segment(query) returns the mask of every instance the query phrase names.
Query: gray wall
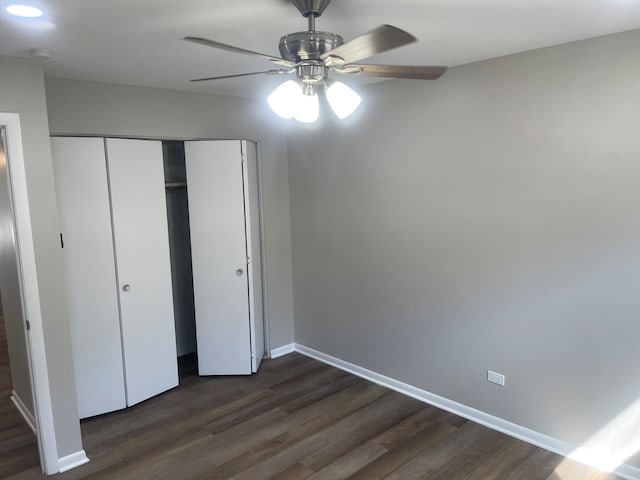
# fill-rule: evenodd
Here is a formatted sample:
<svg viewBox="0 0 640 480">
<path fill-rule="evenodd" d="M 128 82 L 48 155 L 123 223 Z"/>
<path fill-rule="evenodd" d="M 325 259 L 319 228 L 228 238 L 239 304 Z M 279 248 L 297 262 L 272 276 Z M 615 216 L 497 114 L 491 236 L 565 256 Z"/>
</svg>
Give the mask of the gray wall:
<svg viewBox="0 0 640 480">
<path fill-rule="evenodd" d="M 639 60 L 640 30 L 453 68 L 438 82 L 393 81 L 362 88 L 363 105 L 353 118 L 339 126 L 330 120 L 317 128 L 295 128 L 289 142 L 294 277 L 295 341 L 578 446 L 640 398 L 640 162 L 640 65 Z M 507 374 L 504 389 L 486 382 L 487 368 Z M 630 437 L 640 441 L 638 429 Z"/>
<path fill-rule="evenodd" d="M 50 131 L 59 134 L 87 134 L 179 139 L 196 138 L 245 138 L 259 141 L 261 150 L 261 170 L 263 191 L 266 247 L 265 257 L 268 286 L 266 293 L 270 328 L 269 334 L 271 349 L 293 342 L 293 313 L 291 267 L 291 250 L 287 156 L 285 132 L 278 123 L 270 125 L 271 116 L 266 103 L 244 98 L 211 95 L 138 87 L 61 79 L 47 79 L 46 86 Z"/>
<path fill-rule="evenodd" d="M 20 113 L 24 157 L 37 268 L 38 284 L 43 321 L 44 335 L 58 451 L 60 457 L 82 450 L 76 400 L 69 327 L 66 308 L 64 285 L 60 278 L 63 267 L 59 241 L 59 225 L 57 213 L 49 138 L 43 74 L 40 66 L 29 61 L 0 56 L 0 111 Z"/>
</svg>

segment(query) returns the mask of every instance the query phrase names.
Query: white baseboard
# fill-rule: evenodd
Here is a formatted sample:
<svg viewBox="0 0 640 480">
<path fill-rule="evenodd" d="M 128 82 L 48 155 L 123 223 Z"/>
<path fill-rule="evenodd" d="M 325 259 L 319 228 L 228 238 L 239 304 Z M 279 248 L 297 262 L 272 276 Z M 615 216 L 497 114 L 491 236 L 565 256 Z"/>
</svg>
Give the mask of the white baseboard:
<svg viewBox="0 0 640 480">
<path fill-rule="evenodd" d="M 486 413 L 394 379 L 297 343 L 294 346 L 295 351 L 375 383 L 419 400 L 495 430 L 542 448 L 596 468 L 600 467 L 596 464 L 590 463 L 589 458 L 575 453 L 580 451 L 575 446 L 560 440 Z M 640 480 L 640 468 L 624 463 L 611 472 L 622 478 L 629 480 Z"/>
<path fill-rule="evenodd" d="M 296 344 L 293 343 L 286 345 L 270 350 L 270 358 L 274 359 L 282 356 L 286 355 L 295 351 L 295 345 Z"/>
<path fill-rule="evenodd" d="M 16 407 L 19 412 L 33 432 L 36 433 L 36 428 L 34 416 L 33 416 L 17 393 L 14 391 L 12 391 L 11 398 L 12 402 Z"/>
<path fill-rule="evenodd" d="M 58 459 L 60 473 L 62 473 L 87 463 L 90 461 L 86 454 L 84 450 L 79 451 L 74 453 L 60 458 Z"/>
</svg>

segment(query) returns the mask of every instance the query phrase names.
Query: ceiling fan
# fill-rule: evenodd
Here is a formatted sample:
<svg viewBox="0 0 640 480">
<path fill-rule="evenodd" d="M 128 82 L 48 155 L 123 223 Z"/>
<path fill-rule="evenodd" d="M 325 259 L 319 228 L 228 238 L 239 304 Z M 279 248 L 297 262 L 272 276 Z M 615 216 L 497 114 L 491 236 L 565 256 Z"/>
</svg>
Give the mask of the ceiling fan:
<svg viewBox="0 0 640 480">
<path fill-rule="evenodd" d="M 293 4 L 308 21 L 308 31 L 291 33 L 282 37 L 279 44 L 280 57 L 255 52 L 205 38 L 188 36 L 185 40 L 216 48 L 261 58 L 279 67 L 264 71 L 200 78 L 190 81 L 198 82 L 254 75 L 279 75 L 296 74 L 297 81 L 291 80 L 278 87 L 269 98 L 269 104 L 276 113 L 286 118 L 293 117 L 303 122 L 312 122 L 318 118 L 318 92 L 324 91 L 332 108 L 339 118 L 344 118 L 353 112 L 360 103 L 360 97 L 343 83 L 328 80 L 329 72 L 347 75 L 394 78 L 434 80 L 446 73 L 447 67 L 437 66 L 376 65 L 356 63 L 367 58 L 417 41 L 416 37 L 394 26 L 382 25 L 345 43 L 341 36 L 333 33 L 316 31 L 315 22 L 329 5 L 331 0 L 292 0 Z"/>
</svg>

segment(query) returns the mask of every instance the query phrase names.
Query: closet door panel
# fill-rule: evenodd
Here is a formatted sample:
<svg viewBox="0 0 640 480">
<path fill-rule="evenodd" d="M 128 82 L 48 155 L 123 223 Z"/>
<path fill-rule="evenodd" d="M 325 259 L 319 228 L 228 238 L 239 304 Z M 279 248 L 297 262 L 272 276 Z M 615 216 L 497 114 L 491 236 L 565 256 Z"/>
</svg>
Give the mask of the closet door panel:
<svg viewBox="0 0 640 480">
<path fill-rule="evenodd" d="M 58 207 L 64 242 L 63 256 L 65 264 L 72 347 L 79 413 L 80 417 L 84 418 L 124 408 L 126 404 L 116 280 L 104 146 L 103 138 L 79 138 L 55 137 L 51 139 Z"/>
<path fill-rule="evenodd" d="M 185 143 L 185 151 L 191 236 L 199 375 L 251 374 L 251 363 L 246 244 L 244 213 L 243 170 L 240 141 L 195 141 Z"/>
<path fill-rule="evenodd" d="M 107 139 L 107 153 L 118 283 L 121 315 L 126 387 L 128 405 L 132 405 L 178 385 L 178 379 L 166 206 L 161 142 L 156 141 L 121 139 Z"/>
<path fill-rule="evenodd" d="M 254 142 L 242 141 L 243 151 L 246 159 L 243 172 L 244 180 L 245 212 L 246 234 L 247 238 L 248 264 L 249 303 L 252 359 L 252 371 L 256 373 L 264 356 L 263 294 L 262 282 L 260 222 L 257 153 L 257 146 Z"/>
</svg>

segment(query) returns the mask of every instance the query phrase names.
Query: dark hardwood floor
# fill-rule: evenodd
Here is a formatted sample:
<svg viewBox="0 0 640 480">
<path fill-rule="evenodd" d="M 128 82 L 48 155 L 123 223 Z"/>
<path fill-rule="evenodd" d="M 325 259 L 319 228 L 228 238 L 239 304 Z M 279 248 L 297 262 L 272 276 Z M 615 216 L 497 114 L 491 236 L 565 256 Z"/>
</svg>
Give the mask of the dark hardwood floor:
<svg viewBox="0 0 640 480">
<path fill-rule="evenodd" d="M 1 302 L 0 305 L 0 480 L 33 467 L 39 473 L 39 457 L 36 436 L 27 425 L 11 401 L 10 397 L 12 392 L 8 350 Z"/>
<path fill-rule="evenodd" d="M 83 421 L 82 428 L 85 449 L 91 459 L 90 463 L 55 477 L 62 480 L 83 479 L 184 479 L 289 480 L 293 479 L 330 480 L 416 479 L 601 480 L 614 478 L 548 452 L 297 354 L 264 362 L 259 374 L 248 377 L 196 377 L 187 364 L 182 366 L 183 379 L 180 387 L 129 409 Z M 35 465 L 5 478 L 27 480 L 44 478 Z"/>
</svg>

